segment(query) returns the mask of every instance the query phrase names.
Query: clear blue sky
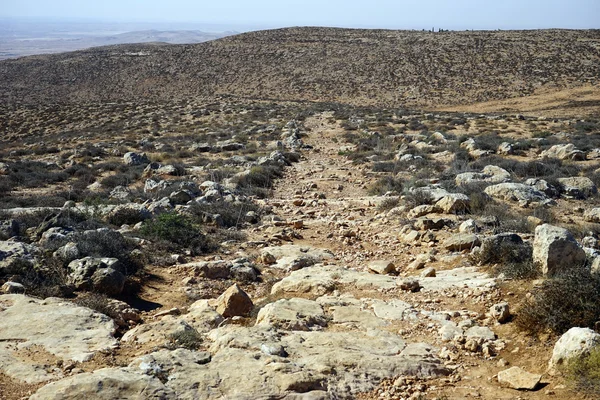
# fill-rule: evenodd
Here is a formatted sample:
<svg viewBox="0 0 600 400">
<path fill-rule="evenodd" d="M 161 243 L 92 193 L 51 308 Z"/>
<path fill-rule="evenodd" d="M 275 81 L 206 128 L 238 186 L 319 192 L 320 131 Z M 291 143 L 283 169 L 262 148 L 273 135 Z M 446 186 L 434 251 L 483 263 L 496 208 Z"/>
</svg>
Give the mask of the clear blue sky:
<svg viewBox="0 0 600 400">
<path fill-rule="evenodd" d="M 600 28 L 600 0 L 375 0 L 215 0 L 211 1 L 195 0 L 0 0 L 0 17 L 47 17 L 73 19 L 91 19 L 109 22 L 184 22 L 251 25 L 269 27 L 305 25 L 356 27 L 376 27 L 398 29 L 444 28 L 449 29 L 524 29 L 547 28 Z"/>
</svg>

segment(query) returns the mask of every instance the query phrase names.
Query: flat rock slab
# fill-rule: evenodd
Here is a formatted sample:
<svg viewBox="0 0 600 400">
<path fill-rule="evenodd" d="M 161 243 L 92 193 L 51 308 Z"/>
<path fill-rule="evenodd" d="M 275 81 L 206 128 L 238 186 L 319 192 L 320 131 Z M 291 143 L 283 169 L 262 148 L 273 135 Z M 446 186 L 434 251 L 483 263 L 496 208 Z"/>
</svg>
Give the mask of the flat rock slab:
<svg viewBox="0 0 600 400">
<path fill-rule="evenodd" d="M 332 253 L 328 250 L 324 249 L 307 246 L 291 245 L 282 245 L 284 246 L 268 247 L 261 250 L 261 254 L 270 254 L 275 258 L 276 262 L 273 266 L 274 268 L 283 269 L 289 271 L 296 270 L 311 266 L 315 264 L 334 257 Z"/>
<path fill-rule="evenodd" d="M 440 271 L 436 271 L 436 277 L 431 277 L 419 278 L 419 283 L 423 289 L 420 290 L 439 291 L 455 287 L 462 288 L 478 288 L 491 290 L 496 287 L 495 279 L 490 277 L 485 273 L 481 272 L 475 267 L 462 267 L 449 270 Z"/>
<path fill-rule="evenodd" d="M 210 305 L 208 300 L 198 300 L 189 307 L 187 314 L 180 316 L 166 315 L 158 320 L 139 325 L 125 333 L 121 340 L 125 342 L 147 343 L 162 344 L 170 335 L 183 330 L 190 329 L 194 329 L 201 333 L 205 333 L 216 327 L 223 321 L 223 317 Z"/>
<path fill-rule="evenodd" d="M 436 355 L 438 350 L 424 343 L 408 344 L 398 336 L 388 332 L 375 330 L 365 332 L 285 332 L 263 327 L 246 327 L 230 325 L 213 330 L 208 336 L 211 342 L 210 353 L 183 349 L 158 351 L 138 358 L 126 368 L 111 368 L 73 376 L 45 385 L 31 399 L 70 399 L 83 398 L 106 399 L 168 399 L 173 398 L 207 400 L 217 398 L 313 398 L 317 399 L 334 398 L 346 399 L 355 398 L 356 394 L 375 389 L 382 379 L 403 375 L 423 377 L 437 377 L 450 374 Z M 266 354 L 263 349 L 276 347 L 286 349 L 281 355 Z M 309 393 L 311 397 L 299 397 Z"/>
<path fill-rule="evenodd" d="M 60 369 L 48 369 L 46 365 L 38 365 L 33 362 L 27 362 L 18 354 L 34 346 L 65 362 L 70 360 L 83 362 L 89 360 L 96 352 L 108 350 L 117 346 L 118 341 L 114 338 L 115 326 L 113 321 L 104 315 L 59 299 L 51 298 L 42 301 L 22 295 L 14 294 L 0 296 L 0 372 L 16 380 L 31 384 L 35 384 L 63 377 Z"/>
<path fill-rule="evenodd" d="M 209 336 L 213 343 L 209 350 L 215 355 L 210 363 L 205 367 L 220 368 L 216 363 L 220 354 L 227 354 L 234 349 L 242 359 L 246 359 L 244 353 L 254 354 L 253 363 L 257 363 L 254 368 L 245 368 L 235 367 L 230 371 L 219 374 L 228 381 L 221 381 L 221 389 L 231 386 L 241 386 L 236 380 L 249 384 L 253 381 L 264 382 L 266 378 L 264 364 L 269 362 L 274 370 L 289 371 L 287 378 L 296 382 L 287 383 L 287 390 L 297 391 L 324 390 L 328 392 L 331 398 L 352 398 L 357 393 L 374 389 L 382 379 L 401 375 L 422 376 L 441 376 L 449 373 L 437 356 L 437 350 L 426 344 L 408 344 L 397 335 L 377 329 L 370 329 L 365 332 L 353 331 L 346 332 L 308 331 L 283 332 L 261 326 L 251 327 L 227 326 L 212 331 Z M 281 346 L 285 349 L 286 357 L 269 356 L 260 351 L 263 345 L 273 346 Z M 262 390 L 261 394 L 278 392 L 271 390 Z"/>
<path fill-rule="evenodd" d="M 122 368 L 107 368 L 88 373 L 79 374 L 42 386 L 29 400 L 60 400 L 83 399 L 106 400 L 122 399 L 145 400 L 161 400 L 178 398 L 173 391 L 165 387 L 158 378 L 132 372 Z"/>
<path fill-rule="evenodd" d="M 502 371 L 498 373 L 498 381 L 501 385 L 515 389 L 520 390 L 534 390 L 540 382 L 542 375 L 530 373 L 518 367 L 513 367 L 506 370 Z"/>
<path fill-rule="evenodd" d="M 317 295 L 323 295 L 332 291 L 340 285 L 353 285 L 354 288 L 361 290 L 368 290 L 391 289 L 396 287 L 396 278 L 391 276 L 372 274 L 365 272 L 361 272 L 342 267 L 334 266 L 315 265 L 315 266 L 292 272 L 289 276 L 284 279 L 273 286 L 271 293 L 274 295 L 288 293 L 309 293 Z"/>
<path fill-rule="evenodd" d="M 25 349 L 35 345 L 39 346 L 49 353 L 64 361 L 70 360 L 84 362 L 90 359 L 96 352 L 109 350 L 115 348 L 119 342 L 114 338 L 115 324 L 109 317 L 84 307 L 77 306 L 70 302 L 55 298 L 49 298 L 45 300 L 39 300 L 23 295 L 13 294 L 0 296 L 0 342 L 16 345 L 14 347 L 6 346 L 0 346 L 0 359 L 11 359 L 15 350 Z M 25 381 L 32 378 L 17 372 L 22 370 L 25 374 L 32 369 L 15 365 L 0 363 L 0 371 L 17 379 Z"/>
<path fill-rule="evenodd" d="M 268 304 L 261 309 L 258 314 L 256 324 L 262 326 L 269 326 L 287 330 L 303 330 L 318 329 L 327 325 L 327 321 L 323 310 L 320 304 L 314 301 L 298 298 L 284 299 Z"/>
</svg>

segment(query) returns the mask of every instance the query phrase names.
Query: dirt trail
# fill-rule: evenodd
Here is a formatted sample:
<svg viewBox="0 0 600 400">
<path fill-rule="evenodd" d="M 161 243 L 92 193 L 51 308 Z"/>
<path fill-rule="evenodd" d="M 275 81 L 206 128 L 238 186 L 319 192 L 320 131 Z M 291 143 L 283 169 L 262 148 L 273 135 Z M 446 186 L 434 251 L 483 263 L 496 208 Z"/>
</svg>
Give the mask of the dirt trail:
<svg viewBox="0 0 600 400">
<path fill-rule="evenodd" d="M 378 179 L 376 174 L 338 154 L 344 145 L 341 139 L 342 129 L 329 121 L 326 114 L 312 117 L 305 121 L 308 135 L 302 140 L 314 148 L 303 153 L 303 159 L 286 170 L 285 177 L 277 182 L 273 198 L 267 202 L 274 207 L 274 212 L 285 221 L 303 221 L 303 228 L 297 231 L 302 237 L 292 243 L 331 250 L 336 258 L 328 263 L 366 272 L 369 261 L 377 260 L 392 260 L 399 271 L 399 276 L 418 276 L 420 271 L 408 270 L 407 265 L 418 255 L 423 253 L 440 254 L 432 265 L 439 271 L 468 265 L 467 254 L 450 255 L 441 250 L 408 244 L 399 239 L 401 223 L 397 218 L 390 218 L 375 207 L 378 199 L 368 195 L 367 187 Z M 580 398 L 575 394 L 567 391 L 558 378 L 544 375 L 539 390 L 532 392 L 522 392 L 500 387 L 496 379 L 497 373 L 512 366 L 519 366 L 531 372 L 544 374 L 551 349 L 524 337 L 511 325 L 490 325 L 498 337 L 506 342 L 506 347 L 493 357 L 484 357 L 480 354 L 461 352 L 456 363 L 460 365 L 454 377 L 429 382 L 431 389 L 428 396 L 453 399 L 474 398 L 497 399 L 539 399 L 551 397 L 560 398 Z M 483 320 L 490 304 L 504 300 L 513 301 L 515 293 L 505 294 L 510 290 L 519 290 L 519 287 L 501 287 L 489 294 L 478 297 L 475 292 L 412 293 L 399 297 L 431 312 L 443 312 L 447 310 L 467 310 Z M 453 346 L 440 341 L 435 329 L 424 321 L 410 327 L 403 326 L 398 332 L 412 342 L 426 342 L 442 348 Z M 385 398 L 382 394 L 390 394 L 391 382 L 383 382 L 379 389 L 360 398 L 366 399 Z M 360 299 L 374 294 L 346 289 L 346 293 Z"/>
</svg>

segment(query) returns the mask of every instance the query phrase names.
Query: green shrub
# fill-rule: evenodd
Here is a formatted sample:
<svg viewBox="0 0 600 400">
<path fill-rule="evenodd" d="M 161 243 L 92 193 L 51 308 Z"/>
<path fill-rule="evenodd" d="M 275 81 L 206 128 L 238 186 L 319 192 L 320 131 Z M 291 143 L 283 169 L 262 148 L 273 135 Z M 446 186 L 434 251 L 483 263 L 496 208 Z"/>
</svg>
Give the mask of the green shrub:
<svg viewBox="0 0 600 400">
<path fill-rule="evenodd" d="M 196 350 L 201 346 L 202 342 L 202 337 L 194 328 L 178 331 L 169 335 L 169 340 L 171 344 L 177 347 L 182 347 L 191 350 Z"/>
<path fill-rule="evenodd" d="M 159 256 L 162 252 L 178 251 L 184 248 L 190 249 L 193 254 L 201 254 L 206 252 L 212 250 L 214 246 L 210 240 L 186 217 L 173 212 L 169 212 L 160 215 L 154 219 L 145 222 L 140 232 L 141 235 L 153 241 L 155 256 Z"/>
<path fill-rule="evenodd" d="M 135 242 L 124 236 L 119 232 L 109 229 L 100 229 L 96 230 L 89 230 L 82 232 L 78 232 L 66 240 L 76 242 L 80 253 L 81 257 L 106 257 L 119 259 L 126 269 L 125 274 L 130 275 L 136 273 L 141 267 L 138 260 L 131 255 L 132 250 L 134 250 L 136 246 Z"/>
<path fill-rule="evenodd" d="M 174 212 L 161 214 L 154 219 L 149 221 L 144 224 L 140 232 L 143 235 L 155 240 L 164 240 L 184 246 L 186 246 L 190 244 L 200 232 L 190 222 L 187 218 Z"/>
<path fill-rule="evenodd" d="M 595 323 L 600 320 L 600 274 L 591 274 L 589 268 L 572 266 L 570 270 L 566 271 L 555 277 L 545 281 L 539 286 L 533 289 L 532 296 L 524 302 L 516 319 L 517 326 L 524 331 L 534 334 L 543 332 L 547 330 L 557 334 L 562 334 L 572 327 L 586 327 L 593 328 Z"/>
<path fill-rule="evenodd" d="M 564 370 L 565 376 L 568 383 L 575 389 L 588 395 L 591 395 L 596 397 L 600 396 L 600 346 L 597 346 L 592 349 L 588 355 L 578 357 L 568 362 Z"/>
</svg>

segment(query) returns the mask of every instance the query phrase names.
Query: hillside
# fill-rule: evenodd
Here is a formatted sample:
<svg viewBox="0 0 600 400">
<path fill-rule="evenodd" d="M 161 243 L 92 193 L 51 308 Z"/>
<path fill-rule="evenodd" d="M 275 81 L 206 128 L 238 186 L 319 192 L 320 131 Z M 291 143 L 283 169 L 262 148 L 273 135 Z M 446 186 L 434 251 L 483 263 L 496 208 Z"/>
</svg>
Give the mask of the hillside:
<svg viewBox="0 0 600 400">
<path fill-rule="evenodd" d="M 357 104 L 420 107 L 476 103 L 532 95 L 538 91 L 567 89 L 587 84 L 596 85 L 600 82 L 600 31 L 545 30 L 541 31 L 478 31 L 437 33 L 414 31 L 362 30 L 325 28 L 291 28 L 248 33 L 192 45 L 143 44 L 111 46 L 55 55 L 36 56 L 0 62 L 0 100 L 4 103 L 60 103 L 98 101 L 175 100 L 219 95 L 280 100 L 336 101 Z"/>
</svg>

